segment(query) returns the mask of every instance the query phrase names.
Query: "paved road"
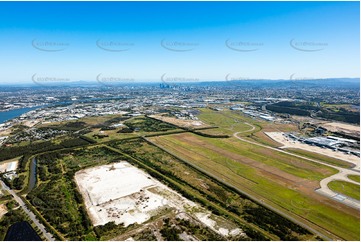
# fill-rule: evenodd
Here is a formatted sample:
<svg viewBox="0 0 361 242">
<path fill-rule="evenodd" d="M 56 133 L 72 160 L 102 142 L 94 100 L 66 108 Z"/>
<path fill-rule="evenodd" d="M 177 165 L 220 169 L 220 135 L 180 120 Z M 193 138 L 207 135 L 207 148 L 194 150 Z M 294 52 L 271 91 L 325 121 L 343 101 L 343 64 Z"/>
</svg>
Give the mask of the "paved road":
<svg viewBox="0 0 361 242">
<path fill-rule="evenodd" d="M 346 176 L 351 175 L 360 175 L 360 172 L 351 169 L 347 169 L 325 163 L 321 161 L 313 159 L 282 150 L 282 149 L 273 147 L 255 142 L 239 137 L 238 134 L 252 131 L 256 128 L 254 126 L 248 123 L 244 123 L 251 127 L 251 129 L 245 131 L 239 132 L 234 133 L 233 136 L 238 139 L 245 142 L 265 148 L 273 150 L 279 152 L 306 160 L 326 166 L 333 168 L 339 171 L 338 173 L 324 179 L 320 181 L 320 188 L 315 191 L 323 195 L 331 198 L 334 200 L 344 204 L 353 208 L 360 209 L 360 201 L 353 199 L 335 192 L 328 188 L 328 182 L 335 180 L 343 180 L 349 182 L 354 183 L 359 185 L 360 183 L 355 182 L 351 180 Z"/>
<path fill-rule="evenodd" d="M 345 181 L 359 185 L 361 184 L 352 180 L 350 180 L 347 176 L 351 173 L 347 172 L 345 173 L 343 169 L 336 174 L 326 178 L 320 181 L 320 184 L 321 188 L 315 191 L 325 196 L 326 196 L 330 197 L 335 200 L 343 203 L 351 207 L 358 209 L 360 209 L 360 201 L 357 200 L 349 197 L 345 195 L 335 192 L 328 187 L 328 183 L 335 180 L 340 180 Z M 360 173 L 354 172 L 355 174 L 359 174 Z"/>
<path fill-rule="evenodd" d="M 40 230 L 43 234 L 46 239 L 46 240 L 51 241 L 55 241 L 55 240 L 52 235 L 45 230 L 45 226 L 39 222 L 35 215 L 28 209 L 22 199 L 2 181 L 0 179 L 1 186 L 2 184 L 3 189 L 7 190 L 14 198 L 15 200 L 29 217 Z"/>
</svg>

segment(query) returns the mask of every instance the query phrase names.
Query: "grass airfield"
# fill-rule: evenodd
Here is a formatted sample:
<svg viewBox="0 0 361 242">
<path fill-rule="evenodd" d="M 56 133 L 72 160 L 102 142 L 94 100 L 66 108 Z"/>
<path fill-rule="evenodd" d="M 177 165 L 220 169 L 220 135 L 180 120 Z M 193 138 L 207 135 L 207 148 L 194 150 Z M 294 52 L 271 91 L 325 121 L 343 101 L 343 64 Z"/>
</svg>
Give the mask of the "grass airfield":
<svg viewBox="0 0 361 242">
<path fill-rule="evenodd" d="M 359 211 L 313 192 L 319 187 L 319 181 L 338 172 L 335 169 L 275 151 L 263 149 L 234 138 L 224 139 L 208 138 L 186 133 L 153 137 L 151 140 L 168 151 L 210 173 L 218 179 L 252 195 L 260 201 L 265 203 L 280 211 L 284 212 L 314 229 L 329 236 L 333 239 L 359 240 Z M 236 132 L 245 132 L 241 134 L 244 138 L 272 146 L 276 145 L 272 140 L 262 135 L 263 131 L 284 131 L 297 130 L 291 124 L 285 127 L 251 119 L 243 116 L 236 112 L 226 111 L 215 111 L 203 108 L 199 118 L 208 124 L 218 126 L 220 131 L 230 135 Z M 250 132 L 250 126 L 244 123 L 249 123 L 257 128 Z M 355 187 L 350 191 L 355 194 Z M 326 161 L 327 157 L 319 156 Z M 341 185 L 336 187 L 340 190 Z"/>
</svg>

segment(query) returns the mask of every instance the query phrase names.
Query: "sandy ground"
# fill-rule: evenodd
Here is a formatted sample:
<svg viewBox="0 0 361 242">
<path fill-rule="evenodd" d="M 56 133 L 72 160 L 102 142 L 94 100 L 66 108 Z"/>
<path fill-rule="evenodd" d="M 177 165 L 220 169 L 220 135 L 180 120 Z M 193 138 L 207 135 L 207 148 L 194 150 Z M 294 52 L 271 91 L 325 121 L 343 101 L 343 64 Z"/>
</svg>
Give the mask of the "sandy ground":
<svg viewBox="0 0 361 242">
<path fill-rule="evenodd" d="M 7 209 L 5 204 L 0 204 L 0 218 L 1 220 L 2 216 L 6 214 L 7 213 Z"/>
<path fill-rule="evenodd" d="M 4 191 L 3 190 L 2 184 L 0 182 L 0 197 L 4 195 Z"/>
<path fill-rule="evenodd" d="M 118 163 L 113 166 L 108 167 L 104 167 L 94 170 L 84 170 L 77 173 L 77 177 L 83 186 L 83 184 L 92 184 L 89 186 L 87 186 L 87 192 L 89 193 L 92 205 L 96 205 L 105 203 L 121 197 L 125 197 L 132 194 L 137 191 L 139 191 L 143 188 L 149 187 L 155 185 L 155 182 L 148 178 L 139 170 L 131 169 L 133 168 L 130 164 L 124 163 Z M 119 177 L 119 182 L 123 186 L 118 186 L 117 182 L 113 182 Z"/>
<path fill-rule="evenodd" d="M 35 120 L 26 120 L 28 121 L 24 121 L 23 124 L 24 125 L 30 127 L 32 127 L 39 123 L 41 121 Z"/>
<path fill-rule="evenodd" d="M 178 213 L 187 213 L 194 210 L 201 211 L 194 216 L 199 220 L 211 213 L 198 205 L 182 196 L 141 170 L 133 166 L 127 162 L 123 161 L 112 165 L 106 165 L 90 168 L 80 171 L 75 174 L 75 179 L 83 198 L 89 214 L 94 226 L 103 225 L 113 220 L 117 224 L 123 223 L 126 226 L 135 223 L 142 224 L 164 209 L 169 208 L 176 209 Z M 230 231 L 226 228 L 219 227 L 219 229 L 214 229 L 218 222 L 208 219 L 212 222 L 203 223 L 220 234 L 228 233 L 234 235 L 242 233 L 242 230 L 236 227 Z"/>
<path fill-rule="evenodd" d="M 167 122 L 173 124 L 180 127 L 195 128 L 201 128 L 208 127 L 210 126 L 206 124 L 201 121 L 195 120 L 184 120 L 171 117 L 167 117 L 158 115 L 153 115 L 149 117 L 151 117 L 165 122 Z"/>
<path fill-rule="evenodd" d="M 198 219 L 200 221 L 204 224 L 205 224 L 209 227 L 215 232 L 225 236 L 233 236 L 238 235 L 242 233 L 242 230 L 238 228 L 235 228 L 231 229 L 220 227 L 217 225 L 216 221 L 211 219 L 211 213 L 196 213 L 195 215 Z"/>
<path fill-rule="evenodd" d="M 356 125 L 349 124 L 340 122 L 331 122 L 317 119 L 309 117 L 299 116 L 293 115 L 292 118 L 296 120 L 304 122 L 308 122 L 324 127 L 332 132 L 342 131 L 348 133 L 355 133 L 360 134 L 360 127 Z"/>
<path fill-rule="evenodd" d="M 77 172 L 75 178 L 82 194 L 94 225 L 102 225 L 110 221 L 113 221 L 118 224 L 122 223 L 126 226 L 136 222 L 140 224 L 146 221 L 152 216 L 152 212 L 163 206 L 163 197 L 147 190 L 158 185 L 156 181 L 140 170 L 132 166 L 126 162 L 121 162 L 111 165 L 101 166 L 88 169 Z"/>
<path fill-rule="evenodd" d="M 336 122 L 330 122 L 328 123 L 324 123 L 320 126 L 322 126 L 333 132 L 338 131 L 355 132 L 361 133 L 360 132 L 360 127 L 358 126 L 353 125 L 349 124 L 342 123 Z"/>
<path fill-rule="evenodd" d="M 18 161 L 10 161 L 8 162 L 0 163 L 0 173 L 3 172 L 13 171 L 17 169 L 18 163 Z"/>
<path fill-rule="evenodd" d="M 360 161 L 359 157 L 350 154 L 346 154 L 342 152 L 338 151 L 334 151 L 330 149 L 326 148 L 323 148 L 306 144 L 296 141 L 294 141 L 285 137 L 283 132 L 265 132 L 266 135 L 277 142 L 283 144 L 282 148 L 293 148 L 300 149 L 312 152 L 317 153 L 342 160 L 355 164 L 354 168 L 359 170 L 360 168 Z"/>
<path fill-rule="evenodd" d="M 0 131 L 0 136 L 8 136 L 11 132 L 11 128 L 7 128 L 9 129 L 1 130 Z"/>
</svg>

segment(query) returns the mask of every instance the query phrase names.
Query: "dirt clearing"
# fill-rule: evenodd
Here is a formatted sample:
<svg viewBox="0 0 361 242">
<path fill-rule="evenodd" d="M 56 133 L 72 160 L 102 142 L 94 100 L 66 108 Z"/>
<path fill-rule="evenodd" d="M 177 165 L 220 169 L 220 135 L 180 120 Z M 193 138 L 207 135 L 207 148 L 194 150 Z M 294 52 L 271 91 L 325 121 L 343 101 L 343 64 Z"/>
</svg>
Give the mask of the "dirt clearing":
<svg viewBox="0 0 361 242">
<path fill-rule="evenodd" d="M 204 123 L 204 122 L 197 120 L 191 120 L 179 119 L 171 117 L 167 117 L 158 115 L 153 115 L 149 117 L 160 120 L 164 122 L 170 123 L 179 127 L 190 128 L 201 128 L 210 127 L 209 125 Z"/>
<path fill-rule="evenodd" d="M 118 224 L 122 223 L 126 226 L 135 223 L 142 224 L 155 216 L 165 212 L 175 211 L 178 213 L 186 213 L 200 221 L 205 215 L 212 215 L 212 226 L 209 224 L 204 224 L 212 229 L 221 235 L 238 233 L 242 233 L 241 229 L 234 227 L 232 229 L 224 228 L 217 223 L 218 217 L 212 214 L 209 211 L 184 197 L 166 186 L 143 171 L 133 166 L 125 161 L 113 164 L 94 167 L 79 171 L 75 175 L 75 180 L 83 197 L 89 215 L 94 226 L 105 224 L 112 221 Z"/>
</svg>

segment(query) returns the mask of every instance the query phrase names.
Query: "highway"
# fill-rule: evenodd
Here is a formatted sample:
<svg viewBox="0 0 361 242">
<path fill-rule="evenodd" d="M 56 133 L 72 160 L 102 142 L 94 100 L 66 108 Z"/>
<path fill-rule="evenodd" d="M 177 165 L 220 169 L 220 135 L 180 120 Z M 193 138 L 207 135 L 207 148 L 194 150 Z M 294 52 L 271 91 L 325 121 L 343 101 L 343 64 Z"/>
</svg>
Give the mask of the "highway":
<svg viewBox="0 0 361 242">
<path fill-rule="evenodd" d="M 29 217 L 39 229 L 43 234 L 46 239 L 46 240 L 51 241 L 55 241 L 55 240 L 51 234 L 47 232 L 44 225 L 40 223 L 36 217 L 26 206 L 22 199 L 1 180 L 0 181 L 0 182 L 3 188 L 4 189 L 10 193 L 14 198 L 15 200 L 20 206 L 23 210 Z"/>
</svg>

